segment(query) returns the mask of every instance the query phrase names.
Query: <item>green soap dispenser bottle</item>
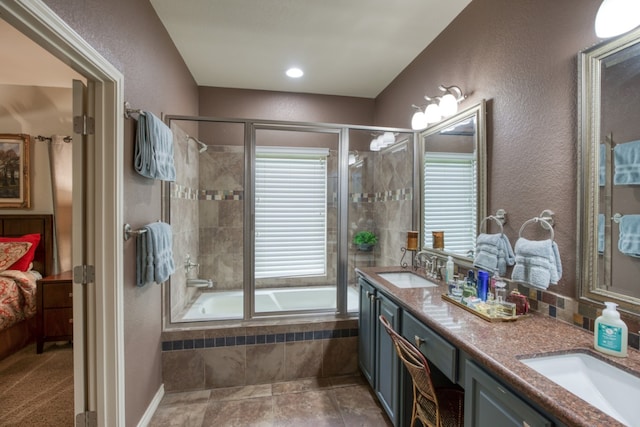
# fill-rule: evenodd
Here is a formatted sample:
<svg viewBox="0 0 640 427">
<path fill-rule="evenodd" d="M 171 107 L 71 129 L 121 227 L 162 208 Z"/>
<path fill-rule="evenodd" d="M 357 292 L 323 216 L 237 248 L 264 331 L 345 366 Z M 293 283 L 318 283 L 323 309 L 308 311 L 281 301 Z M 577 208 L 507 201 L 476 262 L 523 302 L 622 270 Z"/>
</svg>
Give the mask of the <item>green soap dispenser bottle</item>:
<svg viewBox="0 0 640 427">
<path fill-rule="evenodd" d="M 605 302 L 605 308 L 600 316 L 595 320 L 594 327 L 594 346 L 596 350 L 609 355 L 620 357 L 627 357 L 628 327 L 620 318 L 620 313 L 616 310 L 617 304 L 612 302 Z"/>
</svg>

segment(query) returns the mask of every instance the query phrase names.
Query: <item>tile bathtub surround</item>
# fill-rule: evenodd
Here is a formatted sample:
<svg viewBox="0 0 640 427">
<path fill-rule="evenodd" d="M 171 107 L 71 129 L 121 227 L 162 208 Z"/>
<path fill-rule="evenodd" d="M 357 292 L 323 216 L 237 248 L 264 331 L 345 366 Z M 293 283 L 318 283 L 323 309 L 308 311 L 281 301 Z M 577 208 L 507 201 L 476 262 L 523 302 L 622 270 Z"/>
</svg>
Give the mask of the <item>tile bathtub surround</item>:
<svg viewBox="0 0 640 427">
<path fill-rule="evenodd" d="M 259 384 L 313 377 L 325 377 L 357 373 L 357 342 L 358 338 L 357 319 L 332 322 L 309 323 L 301 325 L 275 325 L 253 326 L 222 329 L 174 331 L 163 333 L 162 354 L 163 380 L 166 391 L 182 391 Z"/>
<path fill-rule="evenodd" d="M 167 393 L 161 402 L 149 425 L 151 427 L 159 427 L 181 425 L 196 427 L 232 425 L 237 426 L 289 426 L 312 425 L 388 427 L 392 425 L 384 413 L 373 393 L 360 375 L 313 379 L 309 379 L 278 383 L 176 393 Z"/>
</svg>

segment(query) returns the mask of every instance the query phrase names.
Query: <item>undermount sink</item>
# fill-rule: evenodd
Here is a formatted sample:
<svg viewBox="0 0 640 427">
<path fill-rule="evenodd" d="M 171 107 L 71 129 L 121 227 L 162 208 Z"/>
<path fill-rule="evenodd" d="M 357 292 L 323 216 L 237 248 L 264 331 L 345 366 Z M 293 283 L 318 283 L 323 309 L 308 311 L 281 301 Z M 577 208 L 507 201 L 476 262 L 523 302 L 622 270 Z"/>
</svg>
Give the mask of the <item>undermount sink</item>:
<svg viewBox="0 0 640 427">
<path fill-rule="evenodd" d="M 640 392 L 640 378 L 591 355 L 584 353 L 575 352 L 575 353 L 551 355 L 524 359 L 520 361 L 557 384 L 626 425 L 633 427 L 640 426 L 637 409 Z"/>
<path fill-rule="evenodd" d="M 418 288 L 435 287 L 438 285 L 414 273 L 404 271 L 406 272 L 401 272 L 379 273 L 378 275 L 391 283 L 395 286 L 401 288 Z"/>
</svg>

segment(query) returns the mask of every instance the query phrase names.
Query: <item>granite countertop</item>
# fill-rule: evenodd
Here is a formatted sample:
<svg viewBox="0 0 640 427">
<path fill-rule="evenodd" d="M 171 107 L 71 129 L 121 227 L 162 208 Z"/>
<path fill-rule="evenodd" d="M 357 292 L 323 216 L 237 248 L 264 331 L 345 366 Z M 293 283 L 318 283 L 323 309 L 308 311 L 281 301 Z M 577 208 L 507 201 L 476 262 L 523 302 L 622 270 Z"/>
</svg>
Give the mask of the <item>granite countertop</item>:
<svg viewBox="0 0 640 427">
<path fill-rule="evenodd" d="M 356 268 L 357 272 L 376 284 L 389 296 L 432 329 L 468 355 L 488 371 L 552 416 L 569 426 L 624 426 L 620 422 L 597 409 L 522 363 L 519 359 L 543 354 L 577 350 L 586 351 L 630 371 L 640 374 L 640 352 L 629 347 L 627 358 L 612 357 L 593 351 L 593 334 L 583 329 L 539 313 L 530 313 L 524 318 L 509 322 L 490 322 L 440 298 L 447 288 L 443 285 L 427 288 L 398 288 L 378 275 L 385 272 L 408 271 L 399 267 L 372 267 L 368 268 Z"/>
</svg>

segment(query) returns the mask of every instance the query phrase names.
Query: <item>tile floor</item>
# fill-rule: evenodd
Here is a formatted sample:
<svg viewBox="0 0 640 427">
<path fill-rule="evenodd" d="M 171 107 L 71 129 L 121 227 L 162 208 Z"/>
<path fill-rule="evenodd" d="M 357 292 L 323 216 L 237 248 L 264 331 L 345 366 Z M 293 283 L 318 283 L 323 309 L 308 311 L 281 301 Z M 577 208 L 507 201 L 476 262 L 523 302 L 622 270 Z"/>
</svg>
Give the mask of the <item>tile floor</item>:
<svg viewBox="0 0 640 427">
<path fill-rule="evenodd" d="M 388 427 L 392 426 L 370 387 L 361 376 L 344 376 L 346 377 L 317 378 L 269 384 L 165 394 L 148 427 L 184 426 L 189 427 L 231 427 L 277 427 L 294 426 L 314 427 L 318 426 L 341 427 Z"/>
</svg>

